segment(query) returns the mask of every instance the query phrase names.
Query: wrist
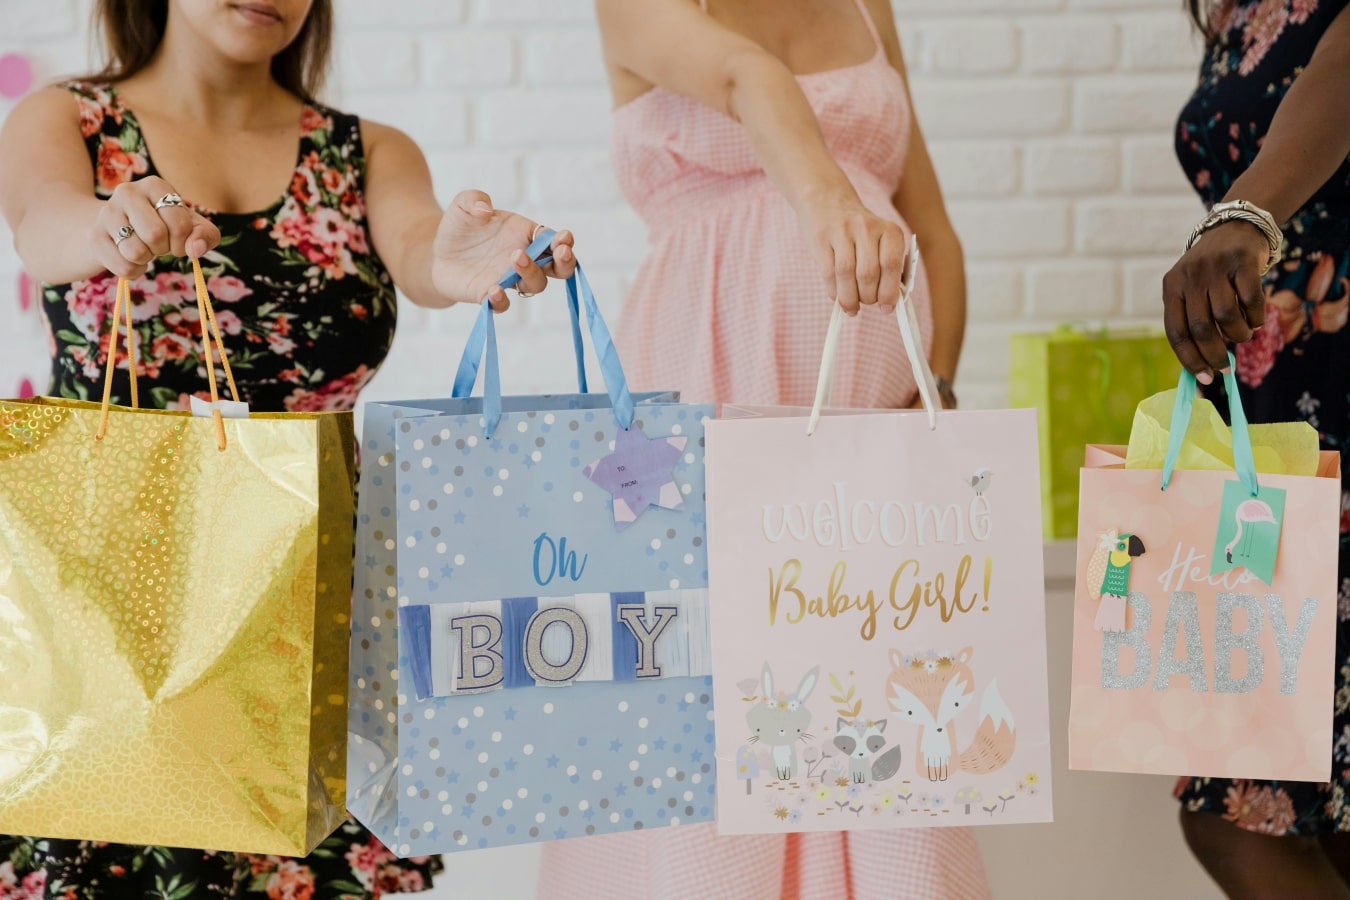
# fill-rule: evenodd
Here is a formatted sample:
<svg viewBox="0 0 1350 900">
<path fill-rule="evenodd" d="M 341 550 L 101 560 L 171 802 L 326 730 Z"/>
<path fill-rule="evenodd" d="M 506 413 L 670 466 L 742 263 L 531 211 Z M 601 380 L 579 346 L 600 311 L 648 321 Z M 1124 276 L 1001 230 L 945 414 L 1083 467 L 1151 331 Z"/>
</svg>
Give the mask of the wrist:
<svg viewBox="0 0 1350 900">
<path fill-rule="evenodd" d="M 808 216 L 828 210 L 832 211 L 843 210 L 862 206 L 861 200 L 850 182 L 841 176 L 842 183 L 834 182 L 812 185 L 802 190 L 792 204 L 799 215 Z"/>
<path fill-rule="evenodd" d="M 940 400 L 944 409 L 955 409 L 958 405 L 957 399 L 951 379 L 939 374 L 934 373 L 934 380 L 937 387 Z"/>
<path fill-rule="evenodd" d="M 1263 241 L 1268 254 L 1260 270 L 1262 276 L 1281 260 L 1283 253 L 1283 235 L 1271 213 L 1251 202 L 1241 199 L 1217 203 L 1194 229 L 1185 245 L 1185 251 L 1189 252 L 1196 243 L 1207 233 L 1228 223 L 1239 222 L 1247 224 Z"/>
</svg>

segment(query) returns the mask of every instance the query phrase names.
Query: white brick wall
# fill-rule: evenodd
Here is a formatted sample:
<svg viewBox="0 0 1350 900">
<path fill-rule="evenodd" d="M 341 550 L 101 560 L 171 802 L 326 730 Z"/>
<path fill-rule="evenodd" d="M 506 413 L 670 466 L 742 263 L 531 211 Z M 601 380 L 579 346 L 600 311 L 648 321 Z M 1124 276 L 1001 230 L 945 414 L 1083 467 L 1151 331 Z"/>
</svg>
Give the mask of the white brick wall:
<svg viewBox="0 0 1350 900">
<path fill-rule="evenodd" d="M 1008 334 L 1076 319 L 1130 320 L 1156 317 L 1158 279 L 1199 212 L 1170 150 L 1171 123 L 1192 82 L 1198 51 L 1175 0 L 894 0 L 920 116 L 969 258 L 971 325 L 958 389 L 970 405 L 997 405 L 1005 400 Z M 331 92 L 332 103 L 404 128 L 424 145 L 442 201 L 464 186 L 486 188 L 498 202 L 577 232 L 579 249 L 610 317 L 617 316 L 645 247 L 641 223 L 625 206 L 608 168 L 608 101 L 589 0 L 339 0 L 338 73 Z M 28 53 L 43 80 L 86 67 L 88 0 L 0 0 L 0 51 Z M 444 393 L 472 312 L 429 313 L 407 306 L 394 356 L 372 387 L 372 396 Z M 567 386 L 569 345 L 559 289 L 522 304 L 501 323 L 508 389 L 530 391 Z M 46 348 L 33 314 L 20 315 L 15 298 L 18 261 L 5 234 L 0 251 L 0 395 L 12 394 L 25 374 L 41 384 Z M 0 117 L 12 105 L 0 98 Z"/>
</svg>

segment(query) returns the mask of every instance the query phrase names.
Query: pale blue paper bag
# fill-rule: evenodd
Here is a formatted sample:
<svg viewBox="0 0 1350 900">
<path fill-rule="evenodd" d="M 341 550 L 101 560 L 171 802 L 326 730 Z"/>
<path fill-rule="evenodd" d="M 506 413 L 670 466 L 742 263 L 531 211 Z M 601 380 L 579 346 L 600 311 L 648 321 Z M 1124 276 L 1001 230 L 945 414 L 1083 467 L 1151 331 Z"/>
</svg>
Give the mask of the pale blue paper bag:
<svg viewBox="0 0 1350 900">
<path fill-rule="evenodd" d="M 703 426 L 713 407 L 678 404 L 677 394 L 630 395 L 612 343 L 581 270 L 568 285 L 582 394 L 502 398 L 492 315 L 485 306 L 466 349 L 452 399 L 370 404 L 365 414 L 352 642 L 348 809 L 401 857 L 663 827 L 713 819 L 714 761 L 707 615 Z M 601 364 L 608 393 L 585 393 L 579 299 Z M 469 399 L 485 350 L 485 397 Z M 530 250 L 536 256 L 548 249 L 545 233 Z"/>
</svg>

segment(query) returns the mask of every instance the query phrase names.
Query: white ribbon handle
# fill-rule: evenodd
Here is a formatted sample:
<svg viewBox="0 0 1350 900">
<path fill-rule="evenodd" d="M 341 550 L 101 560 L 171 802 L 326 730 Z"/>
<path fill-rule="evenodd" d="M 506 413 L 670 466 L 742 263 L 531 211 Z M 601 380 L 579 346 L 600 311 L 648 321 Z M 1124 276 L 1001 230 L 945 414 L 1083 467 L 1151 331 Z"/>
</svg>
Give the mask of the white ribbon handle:
<svg viewBox="0 0 1350 900">
<path fill-rule="evenodd" d="M 927 413 L 930 429 L 935 431 L 937 424 L 937 411 L 942 408 L 939 393 L 920 338 L 920 329 L 911 295 L 918 268 L 919 256 L 916 237 L 911 236 L 901 294 L 896 310 L 897 320 L 923 405 Z M 838 344 L 844 315 L 842 307 L 835 305 L 828 328 L 818 378 L 816 394 L 807 429 L 808 436 L 813 434 L 818 424 L 822 411 L 832 394 Z"/>
</svg>

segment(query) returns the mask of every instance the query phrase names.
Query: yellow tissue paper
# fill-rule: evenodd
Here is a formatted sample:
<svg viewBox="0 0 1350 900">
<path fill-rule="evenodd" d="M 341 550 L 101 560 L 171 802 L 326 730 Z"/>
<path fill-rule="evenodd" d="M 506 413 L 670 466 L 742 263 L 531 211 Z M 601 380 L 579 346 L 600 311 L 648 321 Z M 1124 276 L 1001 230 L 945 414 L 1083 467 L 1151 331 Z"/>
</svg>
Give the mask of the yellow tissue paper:
<svg viewBox="0 0 1350 900">
<path fill-rule="evenodd" d="M 1319 460 L 1319 443 L 1317 431 L 1306 422 L 1249 425 L 1249 431 L 1257 473 L 1309 477 L 1317 475 Z M 1176 470 L 1232 470 L 1234 466 L 1231 431 L 1211 402 L 1197 397 L 1183 446 L 1176 465 Z M 1126 457 L 1126 469 L 1161 469 L 1167 452 L 1169 431 L 1176 391 L 1170 390 L 1152 396 L 1140 403 L 1136 410 Z"/>
</svg>

